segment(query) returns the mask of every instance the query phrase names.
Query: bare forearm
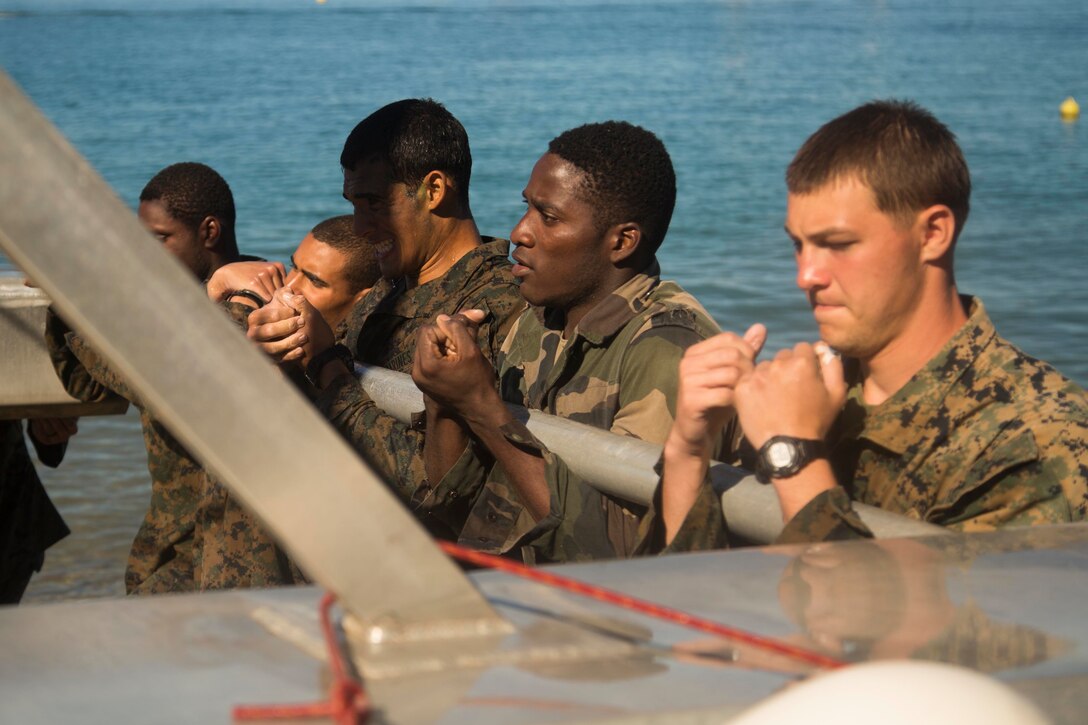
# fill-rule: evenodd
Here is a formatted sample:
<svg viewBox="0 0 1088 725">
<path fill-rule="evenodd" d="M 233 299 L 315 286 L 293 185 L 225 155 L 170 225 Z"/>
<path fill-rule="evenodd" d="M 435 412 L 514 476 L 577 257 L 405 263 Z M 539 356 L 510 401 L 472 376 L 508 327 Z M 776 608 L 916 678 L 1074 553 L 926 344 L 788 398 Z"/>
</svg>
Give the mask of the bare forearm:
<svg viewBox="0 0 1088 725">
<path fill-rule="evenodd" d="M 789 478 L 774 479 L 773 484 L 778 496 L 784 522 L 788 523 L 793 517 L 819 494 L 833 489 L 837 484 L 828 459 L 817 459 L 793 476 Z"/>
<path fill-rule="evenodd" d="M 709 450 L 698 450 L 670 436 L 665 445 L 661 497 L 661 516 L 665 531 L 665 546 L 670 545 L 676 537 L 696 500 L 707 473 L 709 464 Z"/>
<path fill-rule="evenodd" d="M 427 431 L 424 446 L 424 461 L 427 478 L 433 485 L 442 480 L 459 459 L 469 444 L 469 436 L 467 431 L 459 420 L 451 416 L 431 401 L 426 402 L 426 423 Z"/>
<path fill-rule="evenodd" d="M 488 449 L 517 491 L 520 499 L 536 522 L 549 514 L 551 507 L 551 494 L 546 479 L 544 459 L 539 453 L 519 447 L 508 439 L 503 431 L 503 426 L 515 421 L 509 410 L 496 394 L 495 398 L 497 403 L 465 418 L 473 435 Z"/>
</svg>

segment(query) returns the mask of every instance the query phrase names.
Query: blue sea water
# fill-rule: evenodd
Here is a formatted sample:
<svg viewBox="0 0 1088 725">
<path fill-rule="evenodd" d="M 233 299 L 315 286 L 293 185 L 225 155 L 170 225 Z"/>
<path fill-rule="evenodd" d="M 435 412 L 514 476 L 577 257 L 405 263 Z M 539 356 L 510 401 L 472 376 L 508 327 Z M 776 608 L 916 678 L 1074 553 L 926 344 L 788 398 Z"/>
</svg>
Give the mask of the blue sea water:
<svg viewBox="0 0 1088 725">
<path fill-rule="evenodd" d="M 983 297 L 1002 334 L 1083 384 L 1088 383 L 1088 247 L 1088 119 L 1065 124 L 1057 107 L 1070 94 L 1088 105 L 1088 6 L 1081 0 L 725 0 L 713 2 L 519 2 L 498 0 L 385 2 L 288 0 L 161 1 L 113 0 L 0 0 L 0 63 L 126 201 L 133 205 L 144 183 L 161 167 L 180 160 L 205 161 L 225 175 L 236 195 L 240 244 L 249 252 L 283 260 L 316 220 L 351 210 L 340 196 L 339 146 L 356 122 L 382 104 L 407 96 L 430 96 L 443 101 L 468 129 L 473 149 L 472 205 L 482 232 L 505 237 L 521 213 L 520 193 L 533 164 L 556 133 L 585 122 L 619 117 L 659 133 L 675 159 L 679 191 L 676 213 L 660 259 L 665 273 L 697 295 L 725 329 L 741 329 L 757 320 L 769 324 L 772 350 L 815 335 L 807 305 L 793 283 L 792 247 L 783 230 L 785 166 L 805 137 L 832 116 L 874 97 L 911 98 L 929 108 L 958 134 L 974 176 L 973 208 L 956 255 L 960 289 Z M 137 424 L 131 418 L 85 421 L 68 459 L 46 482 L 76 533 L 54 550 L 29 598 L 118 594 L 123 556 L 146 503 L 146 470 Z"/>
</svg>

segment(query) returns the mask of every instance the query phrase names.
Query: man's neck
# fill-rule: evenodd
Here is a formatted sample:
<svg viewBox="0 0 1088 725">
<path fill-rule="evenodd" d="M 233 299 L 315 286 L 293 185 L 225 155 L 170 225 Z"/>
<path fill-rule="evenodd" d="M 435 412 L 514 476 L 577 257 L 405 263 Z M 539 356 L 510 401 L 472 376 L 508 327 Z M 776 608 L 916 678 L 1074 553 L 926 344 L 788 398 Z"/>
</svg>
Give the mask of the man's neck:
<svg viewBox="0 0 1088 725">
<path fill-rule="evenodd" d="M 571 306 L 563 312 L 564 327 L 563 338 L 570 338 L 583 318 L 603 300 L 636 276 L 640 272 L 633 268 L 626 267 L 622 268 L 614 268 L 612 273 L 598 288 L 594 294 L 582 301 Z"/>
<path fill-rule="evenodd" d="M 424 264 L 417 278 L 406 277 L 408 287 L 412 288 L 442 277 L 466 254 L 482 244 L 482 239 L 472 216 L 465 218 L 450 219 L 445 221 L 446 228 L 441 230 L 442 240 L 436 246 L 435 251 Z"/>
<path fill-rule="evenodd" d="M 861 361 L 861 370 L 863 382 L 862 395 L 865 404 L 879 405 L 899 391 L 915 374 L 929 363 L 967 321 L 967 315 L 954 284 L 930 304 L 919 308 L 902 333 L 872 357 Z"/>
</svg>

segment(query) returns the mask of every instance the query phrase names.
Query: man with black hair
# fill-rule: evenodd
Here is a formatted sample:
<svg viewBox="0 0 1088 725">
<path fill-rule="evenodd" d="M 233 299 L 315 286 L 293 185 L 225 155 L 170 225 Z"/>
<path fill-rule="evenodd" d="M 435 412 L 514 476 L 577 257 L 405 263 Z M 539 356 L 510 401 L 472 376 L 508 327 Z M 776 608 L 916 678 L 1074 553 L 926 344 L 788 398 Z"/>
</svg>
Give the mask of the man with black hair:
<svg viewBox="0 0 1088 725">
<path fill-rule="evenodd" d="M 306 234 L 292 254 L 290 272 L 279 262 L 240 262 L 223 266 L 213 274 L 207 285 L 208 297 L 214 301 L 233 300 L 249 309 L 242 314 L 241 325 L 245 330 L 245 319 L 251 311 L 272 301 L 275 290 L 286 284 L 308 301 L 330 327 L 342 335 L 345 329 L 344 321 L 351 308 L 367 295 L 379 278 L 378 264 L 366 241 L 354 232 L 353 216 L 343 215 L 327 219 L 317 224 Z M 287 585 L 307 582 L 306 577 L 253 516 L 217 481 L 209 476 L 197 511 L 194 550 L 194 573 L 196 587 L 201 590 Z M 308 383 L 296 366 L 286 371 L 295 383 L 308 392 Z"/>
<path fill-rule="evenodd" d="M 492 359 L 517 313 L 524 305 L 511 272 L 508 241 L 480 236 L 469 205 L 471 155 L 467 134 L 458 120 L 438 102 L 428 99 L 405 99 L 379 109 L 358 124 L 346 140 L 340 160 L 344 175 L 343 196 L 353 205 L 355 231 L 368 240 L 384 277 L 349 314 L 341 343 L 310 303 L 287 286 L 274 302 L 249 317 L 249 335 L 277 360 L 301 362 L 319 392 L 315 403 L 358 452 L 407 501 L 425 476 L 422 454 L 424 431 L 398 422 L 376 406 L 353 376 L 353 359 L 401 372 L 410 372 L 418 329 L 440 313 L 452 314 L 470 308 L 484 310 L 475 338 L 488 359 Z M 452 537 L 441 521 L 423 515 L 423 522 L 436 533 Z"/>
<path fill-rule="evenodd" d="M 232 193 L 226 182 L 216 171 L 201 163 L 181 162 L 164 168 L 149 181 L 141 192 L 138 216 L 145 226 L 163 242 L 164 246 L 202 281 L 206 281 L 217 268 L 239 259 L 235 233 L 235 210 Z"/>
<path fill-rule="evenodd" d="M 57 373 L 69 394 L 83 402 L 100 401 L 118 394 L 133 402 L 140 411 L 151 479 L 151 496 L 147 512 L 133 543 L 124 574 L 127 594 L 150 594 L 194 589 L 193 554 L 192 549 L 196 507 L 208 474 L 163 424 L 153 417 L 125 380 L 109 368 L 105 360 L 51 310 L 46 323 L 46 341 Z M 232 194 L 225 180 L 208 165 L 187 162 L 167 166 L 150 180 L 141 193 L 138 216 L 148 230 L 203 283 L 221 266 L 239 260 L 234 230 L 235 212 Z M 229 315 L 239 320 L 246 308 L 235 303 L 226 303 Z"/>
<path fill-rule="evenodd" d="M 663 442 L 675 410 L 677 366 L 684 349 L 718 332 L 716 324 L 694 298 L 672 282 L 662 281 L 655 255 L 667 232 L 676 196 L 674 169 L 663 143 L 651 132 L 628 123 L 611 121 L 574 128 L 553 139 L 534 168 L 523 194 L 528 209 L 512 233 L 514 272 L 525 300 L 532 305 L 516 322 L 497 361 L 499 388 L 493 386 L 495 371 L 474 344 L 476 314 L 470 311 L 453 317 L 441 316 L 421 332 L 413 378 L 428 397 L 427 477 L 433 482 L 416 493 L 420 505 L 464 512 L 460 543 L 494 553 L 507 553 L 519 547 L 525 560 L 541 562 L 630 556 L 644 508 L 602 493 L 582 480 L 515 419 L 504 403 L 513 403 L 644 440 Z"/>
</svg>

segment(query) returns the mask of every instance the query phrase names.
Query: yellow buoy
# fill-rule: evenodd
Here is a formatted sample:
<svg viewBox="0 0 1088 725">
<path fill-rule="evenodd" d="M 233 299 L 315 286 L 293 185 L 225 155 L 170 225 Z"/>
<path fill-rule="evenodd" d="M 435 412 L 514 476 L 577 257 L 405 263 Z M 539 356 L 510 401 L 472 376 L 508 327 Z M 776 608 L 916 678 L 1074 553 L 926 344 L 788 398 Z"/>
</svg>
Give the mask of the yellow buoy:
<svg viewBox="0 0 1088 725">
<path fill-rule="evenodd" d="M 1068 97 L 1060 104 L 1060 110 L 1061 118 L 1066 121 L 1072 121 L 1077 119 L 1080 114 L 1080 107 L 1076 100 L 1072 97 Z"/>
</svg>

